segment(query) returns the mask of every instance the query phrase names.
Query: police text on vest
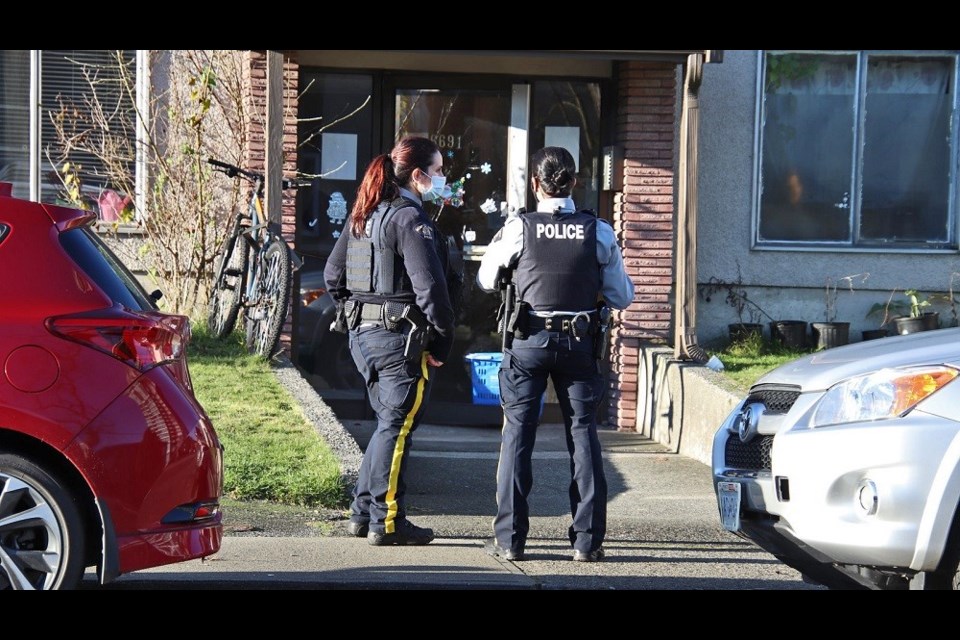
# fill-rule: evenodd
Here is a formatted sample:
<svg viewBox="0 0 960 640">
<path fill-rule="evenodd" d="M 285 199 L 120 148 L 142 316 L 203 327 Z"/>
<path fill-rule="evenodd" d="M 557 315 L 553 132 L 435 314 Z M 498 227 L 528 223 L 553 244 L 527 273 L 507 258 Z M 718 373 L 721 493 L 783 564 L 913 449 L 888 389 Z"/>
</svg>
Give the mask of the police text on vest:
<svg viewBox="0 0 960 640">
<path fill-rule="evenodd" d="M 538 223 L 536 226 L 536 238 L 545 237 L 549 239 L 584 239 L 584 226 L 578 225 L 558 224 L 560 223 L 548 224 Z"/>
</svg>

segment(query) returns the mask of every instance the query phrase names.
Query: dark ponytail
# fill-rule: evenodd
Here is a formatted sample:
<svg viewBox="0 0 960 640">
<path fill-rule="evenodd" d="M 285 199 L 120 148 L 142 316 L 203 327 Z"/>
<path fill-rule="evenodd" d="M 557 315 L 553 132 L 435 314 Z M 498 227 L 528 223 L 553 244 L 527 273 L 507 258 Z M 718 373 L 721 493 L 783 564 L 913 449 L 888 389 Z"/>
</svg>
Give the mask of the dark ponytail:
<svg viewBox="0 0 960 640">
<path fill-rule="evenodd" d="M 532 161 L 532 175 L 536 177 L 543 192 L 550 197 L 570 197 L 576 179 L 576 164 L 569 151 L 561 147 L 545 147 L 534 154 Z"/>
<path fill-rule="evenodd" d="M 383 201 L 392 201 L 400 195 L 399 188 L 407 186 L 411 179 L 413 170 L 418 168 L 426 172 L 433 161 L 434 155 L 439 152 L 439 147 L 427 138 L 412 137 L 403 140 L 396 145 L 390 154 L 383 154 L 375 158 L 368 167 L 357 193 L 357 199 L 351 211 L 350 228 L 352 234 L 358 238 L 363 236 L 369 217 Z"/>
</svg>

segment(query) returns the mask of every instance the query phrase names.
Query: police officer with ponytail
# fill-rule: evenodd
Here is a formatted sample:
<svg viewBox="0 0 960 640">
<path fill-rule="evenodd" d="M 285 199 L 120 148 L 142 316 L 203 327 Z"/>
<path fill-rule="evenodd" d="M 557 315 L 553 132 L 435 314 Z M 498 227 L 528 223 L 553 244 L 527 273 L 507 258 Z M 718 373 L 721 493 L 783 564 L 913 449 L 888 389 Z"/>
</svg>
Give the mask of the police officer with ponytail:
<svg viewBox="0 0 960 640">
<path fill-rule="evenodd" d="M 416 526 L 407 519 L 405 472 L 413 434 L 422 418 L 434 373 L 448 357 L 453 344 L 454 316 L 445 281 L 446 246 L 440 246 L 437 228 L 421 207 L 424 200 L 440 198 L 445 185 L 442 153 L 429 139 L 414 137 L 401 140 L 390 153 L 375 158 L 366 170 L 347 224 L 325 266 L 324 280 L 339 306 L 338 329 L 349 332 L 349 346 L 356 365 L 366 381 L 369 400 L 378 422 L 365 452 L 354 491 L 348 532 L 375 545 L 426 545 L 435 538 L 432 529 Z"/>
<path fill-rule="evenodd" d="M 571 480 L 568 488 L 572 521 L 568 531 L 574 561 L 594 562 L 604 558 L 603 543 L 606 531 L 607 486 L 596 422 L 603 381 L 598 366 L 609 308 L 624 309 L 633 301 L 634 285 L 625 271 L 622 254 L 610 225 L 590 210 L 578 210 L 570 196 L 576 183 L 576 164 L 565 148 L 547 147 L 537 152 L 531 160 L 532 189 L 538 200 L 537 210 L 509 218 L 498 236 L 488 247 L 479 267 L 478 284 L 489 293 L 502 288 L 505 275 L 509 273 L 517 296 L 508 306 L 512 311 L 504 321 L 507 337 L 499 378 L 504 421 L 497 477 L 497 513 L 493 523 L 494 537 L 484 545 L 488 554 L 512 561 L 523 560 L 529 529 L 528 497 L 533 484 L 532 458 L 541 405 L 549 377 L 553 382 L 563 419 L 571 465 Z"/>
</svg>

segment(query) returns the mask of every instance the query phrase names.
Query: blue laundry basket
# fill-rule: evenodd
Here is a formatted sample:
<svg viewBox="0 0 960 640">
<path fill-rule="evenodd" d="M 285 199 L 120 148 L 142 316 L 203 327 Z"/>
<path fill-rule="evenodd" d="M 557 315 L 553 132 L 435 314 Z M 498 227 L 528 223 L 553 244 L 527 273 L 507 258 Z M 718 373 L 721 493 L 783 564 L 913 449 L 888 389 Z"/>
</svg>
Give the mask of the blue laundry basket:
<svg viewBox="0 0 960 640">
<path fill-rule="evenodd" d="M 473 404 L 482 405 L 500 405 L 498 372 L 502 361 L 502 353 L 496 352 L 467 354 L 464 359 L 471 364 L 472 396 Z"/>
<path fill-rule="evenodd" d="M 472 398 L 474 405 L 491 405 L 500 406 L 499 379 L 498 374 L 502 360 L 502 352 L 489 352 L 469 354 L 465 356 L 465 360 L 471 364 Z M 545 394 L 541 398 L 541 405 L 540 412 L 542 416 L 545 403 Z"/>
</svg>

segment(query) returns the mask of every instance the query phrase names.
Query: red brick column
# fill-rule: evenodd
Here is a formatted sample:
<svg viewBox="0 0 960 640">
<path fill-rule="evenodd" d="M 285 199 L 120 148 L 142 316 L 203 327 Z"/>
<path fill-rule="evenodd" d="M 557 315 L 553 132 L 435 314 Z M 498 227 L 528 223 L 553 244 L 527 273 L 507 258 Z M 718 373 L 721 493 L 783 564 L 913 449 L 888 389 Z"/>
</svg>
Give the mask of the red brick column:
<svg viewBox="0 0 960 640">
<path fill-rule="evenodd" d="M 636 431 L 639 386 L 643 381 L 638 380 L 640 348 L 643 343 L 669 343 L 672 338 L 673 312 L 670 300 L 674 279 L 675 159 L 679 142 L 677 134 L 678 116 L 677 67 L 668 63 L 628 62 L 620 64 L 618 93 L 617 142 L 624 150 L 624 190 L 616 194 L 614 201 L 614 227 L 623 250 L 627 270 L 637 287 L 634 302 L 616 317 L 618 327 L 612 332 L 611 367 L 608 416 L 618 430 Z"/>
<path fill-rule="evenodd" d="M 244 165 L 251 170 L 263 172 L 265 168 L 265 134 L 267 89 L 266 84 L 266 52 L 261 50 L 247 51 L 245 104 L 249 114 L 249 135 L 245 145 Z M 299 65 L 294 60 L 284 57 L 284 68 L 283 110 L 284 118 L 283 148 L 284 158 L 282 170 L 284 178 L 295 177 L 297 169 L 297 140 L 298 88 Z M 296 202 L 295 191 L 284 192 L 282 207 L 282 234 L 291 248 L 295 247 L 296 223 Z M 292 318 L 289 314 L 281 339 L 286 355 L 290 355 L 292 325 Z M 298 291 L 293 291 L 293 304 L 299 304 Z"/>
</svg>

